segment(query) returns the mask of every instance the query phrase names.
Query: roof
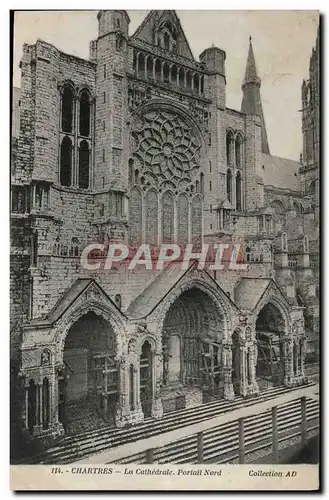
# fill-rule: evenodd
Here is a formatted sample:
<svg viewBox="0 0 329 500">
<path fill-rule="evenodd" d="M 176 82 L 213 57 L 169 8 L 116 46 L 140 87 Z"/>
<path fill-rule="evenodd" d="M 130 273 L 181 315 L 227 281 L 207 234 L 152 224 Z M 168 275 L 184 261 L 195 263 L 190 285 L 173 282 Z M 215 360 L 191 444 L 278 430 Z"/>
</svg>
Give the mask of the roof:
<svg viewBox="0 0 329 500">
<path fill-rule="evenodd" d="M 234 299 L 235 303 L 240 309 L 247 310 L 252 310 L 254 309 L 272 281 L 270 278 L 241 278 L 234 291 Z"/>
<path fill-rule="evenodd" d="M 162 271 L 142 293 L 134 299 L 128 308 L 126 314 L 128 317 L 133 319 L 142 318 L 150 314 L 163 297 L 165 297 L 172 288 L 190 268 L 187 270 L 182 270 L 182 263 L 178 261 L 172 263 Z"/>
<path fill-rule="evenodd" d="M 79 279 L 65 292 L 46 317 L 40 319 L 36 319 L 29 322 L 27 326 L 37 325 L 40 326 L 44 326 L 52 324 L 57 321 L 68 308 L 89 285 L 94 280 L 85 278 L 87 279 Z"/>
<path fill-rule="evenodd" d="M 175 10 L 151 10 L 139 26 L 131 37 L 133 39 L 141 39 L 152 45 L 154 44 L 153 33 L 154 28 L 159 26 L 163 22 L 167 20 L 171 21 L 175 27 L 176 27 L 179 41 L 178 48 L 178 54 L 194 62 L 195 60 L 188 41 L 183 29 L 179 18 Z"/>
<path fill-rule="evenodd" d="M 298 171 L 300 167 L 300 162 L 263 153 L 261 155 L 261 168 L 259 172 L 257 172 L 263 179 L 264 185 L 270 186 L 269 185 L 285 189 L 300 190 L 300 184 L 298 175 Z"/>
</svg>

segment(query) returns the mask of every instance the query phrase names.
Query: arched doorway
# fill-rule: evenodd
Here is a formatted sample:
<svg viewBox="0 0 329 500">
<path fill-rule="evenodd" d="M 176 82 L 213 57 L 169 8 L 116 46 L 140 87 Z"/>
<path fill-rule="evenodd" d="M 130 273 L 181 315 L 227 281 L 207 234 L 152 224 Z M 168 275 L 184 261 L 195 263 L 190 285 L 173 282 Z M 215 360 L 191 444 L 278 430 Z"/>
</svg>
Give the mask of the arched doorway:
<svg viewBox="0 0 329 500">
<path fill-rule="evenodd" d="M 65 429 L 75 432 L 76 428 L 82 429 L 98 427 L 100 418 L 108 423 L 114 424 L 119 391 L 118 390 L 118 365 L 115 359 L 116 351 L 115 334 L 110 323 L 93 312 L 88 312 L 72 325 L 66 337 L 63 356 L 64 369 L 58 376 L 59 418 Z"/>
<path fill-rule="evenodd" d="M 284 352 L 283 337 L 285 329 L 285 322 L 279 309 L 271 303 L 267 303 L 259 313 L 256 323 L 256 334 L 258 353 L 257 359 L 256 374 L 258 384 L 260 389 L 281 385 L 283 384 L 285 371 L 284 366 L 285 362 L 284 357 Z"/>
<path fill-rule="evenodd" d="M 152 405 L 153 397 L 153 367 L 152 350 L 150 342 L 146 340 L 143 344 L 141 349 L 140 362 L 140 399 L 143 413 L 145 418 L 151 416 Z"/>
<path fill-rule="evenodd" d="M 222 359 L 222 348 L 221 343 L 224 333 L 224 326 L 223 315 L 212 298 L 203 291 L 195 287 L 182 293 L 171 306 L 166 315 L 163 328 L 163 387 L 174 389 L 185 387 L 195 387 L 201 390 L 204 397 L 213 396 L 222 396 L 224 387 Z"/>
</svg>

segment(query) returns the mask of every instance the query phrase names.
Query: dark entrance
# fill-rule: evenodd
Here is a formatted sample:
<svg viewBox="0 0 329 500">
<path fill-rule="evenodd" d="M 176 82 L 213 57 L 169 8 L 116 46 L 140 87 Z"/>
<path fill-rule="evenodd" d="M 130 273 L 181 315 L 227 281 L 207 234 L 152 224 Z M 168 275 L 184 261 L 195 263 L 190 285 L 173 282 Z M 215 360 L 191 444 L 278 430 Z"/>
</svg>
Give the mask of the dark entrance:
<svg viewBox="0 0 329 500">
<path fill-rule="evenodd" d="M 260 312 L 256 324 L 256 333 L 258 353 L 256 372 L 260 389 L 269 387 L 282 385 L 284 380 L 284 367 L 285 363 L 283 345 L 284 326 L 284 321 L 278 308 L 269 302 Z"/>
<path fill-rule="evenodd" d="M 96 428 L 106 423 L 115 424 L 116 409 L 119 391 L 118 364 L 115 358 L 116 353 L 115 334 L 109 322 L 91 311 L 78 320 L 70 329 L 66 338 L 64 350 L 64 370 L 58 374 L 58 388 L 59 398 L 58 403 L 59 419 L 63 424 L 65 429 L 71 432 Z"/>
<path fill-rule="evenodd" d="M 142 347 L 142 352 L 140 358 L 140 394 L 142 409 L 145 417 L 150 417 L 152 409 L 152 393 L 153 389 L 152 358 L 151 344 L 146 340 Z"/>
<path fill-rule="evenodd" d="M 140 358 L 140 397 L 142 409 L 145 418 L 151 416 L 152 404 L 153 377 L 152 371 L 152 355 L 151 346 L 149 342 L 145 341 L 142 346 L 142 350 Z"/>
<path fill-rule="evenodd" d="M 204 292 L 196 287 L 185 292 L 172 304 L 165 318 L 163 332 L 163 385 L 168 391 L 180 387 L 193 386 L 200 389 L 205 397 L 222 394 L 223 388 L 221 345 L 223 326 L 223 316 L 211 298 Z"/>
</svg>

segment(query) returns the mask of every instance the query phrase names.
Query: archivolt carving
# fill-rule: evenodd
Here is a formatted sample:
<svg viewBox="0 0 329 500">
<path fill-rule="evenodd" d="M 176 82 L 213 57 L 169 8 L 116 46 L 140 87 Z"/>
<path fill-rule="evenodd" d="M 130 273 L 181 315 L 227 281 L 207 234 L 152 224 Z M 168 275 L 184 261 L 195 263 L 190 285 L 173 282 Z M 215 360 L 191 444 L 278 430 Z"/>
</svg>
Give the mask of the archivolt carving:
<svg viewBox="0 0 329 500">
<path fill-rule="evenodd" d="M 164 321 L 167 313 L 170 307 L 182 293 L 193 288 L 196 288 L 202 291 L 208 295 L 210 300 L 212 300 L 218 309 L 218 319 L 223 323 L 224 338 L 227 338 L 232 328 L 232 311 L 230 311 L 226 303 L 219 290 L 217 289 L 211 284 L 199 278 L 191 279 L 190 275 L 184 280 L 174 289 L 171 292 L 166 298 L 166 300 L 161 302 L 156 310 L 152 314 L 152 315 L 158 324 L 158 335 L 161 336 Z"/>
<path fill-rule="evenodd" d="M 135 121 L 131 135 L 131 148 L 134 160 L 134 166 L 145 179 L 145 183 L 158 186 L 164 189 L 173 185 L 178 189 L 184 189 L 190 185 L 194 176 L 198 172 L 200 164 L 200 153 L 201 145 L 194 131 L 179 115 L 164 111 L 149 111 Z"/>
<path fill-rule="evenodd" d="M 104 302 L 94 300 L 86 302 L 83 297 L 75 304 L 73 308 L 66 312 L 59 321 L 55 327 L 54 339 L 56 343 L 56 364 L 63 363 L 63 354 L 66 337 L 72 325 L 80 318 L 91 311 L 100 316 L 110 323 L 114 331 L 116 340 L 116 358 L 119 359 L 126 351 L 126 338 L 127 334 L 126 329 L 126 321 L 124 317 L 119 315 L 119 313 L 115 307 L 111 307 L 111 304 L 104 304 Z"/>
</svg>

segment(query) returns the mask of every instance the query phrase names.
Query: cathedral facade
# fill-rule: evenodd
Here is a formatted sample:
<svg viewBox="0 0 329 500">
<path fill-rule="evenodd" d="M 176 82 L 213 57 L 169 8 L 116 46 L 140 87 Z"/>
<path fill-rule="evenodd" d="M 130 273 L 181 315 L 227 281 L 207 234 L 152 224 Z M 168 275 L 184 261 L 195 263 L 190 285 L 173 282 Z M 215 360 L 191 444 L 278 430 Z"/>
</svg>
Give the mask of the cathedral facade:
<svg viewBox="0 0 329 500">
<path fill-rule="evenodd" d="M 260 86 L 251 39 L 242 87 L 243 98 L 240 111 L 226 107 L 225 51 L 215 47 L 206 48 L 195 60 L 175 11 L 151 11 L 133 35 L 128 34 L 130 20 L 125 10 L 98 12 L 98 39 L 91 41 L 89 61 L 64 53 L 45 41 L 24 45 L 21 66 L 21 89 L 14 92 L 11 216 L 11 337 L 13 428 L 31 439 L 64 434 L 80 419 L 123 427 L 140 422 L 146 417 L 161 418 L 167 411 L 194 406 L 216 397 L 231 400 L 237 395 L 248 397 L 276 384 L 291 387 L 305 383 L 305 358 L 317 349 L 318 321 L 319 97 L 319 40 L 313 50 L 309 78 L 302 86 L 302 111 L 304 150 L 300 163 L 271 155 L 261 101 Z M 200 269 L 195 261 L 185 270 L 178 261 L 161 270 L 147 269 L 142 264 L 131 271 L 126 267 L 85 269 L 80 258 L 86 246 L 97 243 L 107 248 L 111 242 L 126 244 L 132 251 L 145 242 L 156 250 L 161 244 L 195 245 L 239 242 L 247 271 Z"/>
</svg>

